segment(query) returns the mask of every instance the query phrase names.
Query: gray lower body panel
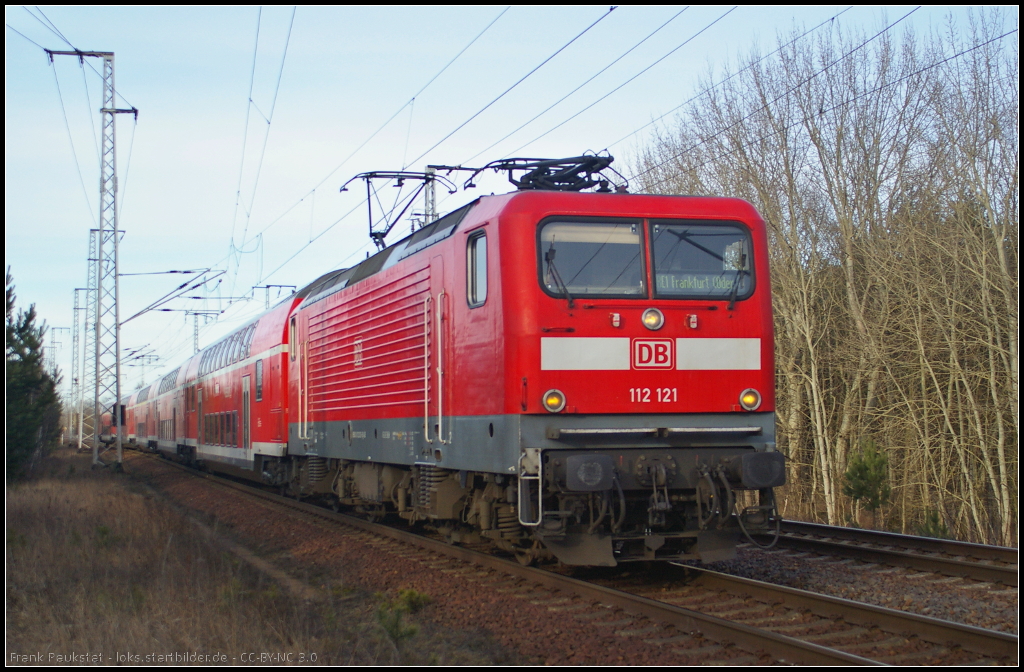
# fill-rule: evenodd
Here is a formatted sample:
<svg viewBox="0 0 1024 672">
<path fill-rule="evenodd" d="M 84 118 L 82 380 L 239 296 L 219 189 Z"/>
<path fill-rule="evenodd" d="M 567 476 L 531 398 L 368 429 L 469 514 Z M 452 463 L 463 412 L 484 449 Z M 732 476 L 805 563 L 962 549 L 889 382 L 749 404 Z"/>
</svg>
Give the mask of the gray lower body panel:
<svg viewBox="0 0 1024 672">
<path fill-rule="evenodd" d="M 725 413 L 721 414 L 623 415 L 572 415 L 568 414 L 460 416 L 446 417 L 442 425 L 432 418 L 425 436 L 423 418 L 311 422 L 301 437 L 297 423 L 289 427 L 288 454 L 407 465 L 427 462 L 446 469 L 518 475 L 520 455 L 525 448 L 536 448 L 544 451 L 640 448 L 751 448 L 757 451 L 773 450 L 775 443 L 774 413 Z"/>
</svg>

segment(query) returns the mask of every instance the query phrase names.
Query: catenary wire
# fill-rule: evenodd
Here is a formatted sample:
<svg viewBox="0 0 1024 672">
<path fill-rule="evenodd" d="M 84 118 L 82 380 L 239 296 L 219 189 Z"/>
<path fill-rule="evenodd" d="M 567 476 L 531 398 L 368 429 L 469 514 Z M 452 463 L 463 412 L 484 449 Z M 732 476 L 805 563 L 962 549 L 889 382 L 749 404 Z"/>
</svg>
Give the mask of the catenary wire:
<svg viewBox="0 0 1024 672">
<path fill-rule="evenodd" d="M 261 235 L 284 218 L 288 214 L 328 180 L 372 140 L 406 108 L 411 100 L 418 96 L 466 51 L 496 22 L 507 12 L 510 7 L 506 7 L 457 54 L 436 74 L 407 102 L 397 109 L 393 115 L 379 127 L 329 173 L 308 192 L 301 198 L 290 206 L 255 235 Z"/>
<path fill-rule="evenodd" d="M 565 120 L 508 154 L 505 158 L 518 153 L 523 149 L 563 126 L 615 93 L 660 63 L 724 18 L 739 6 L 734 6 L 728 10 L 689 38 L 660 58 L 621 84 Z"/>
<path fill-rule="evenodd" d="M 960 57 L 1018 32 L 1017 28 L 1003 34 L 954 54 L 890 82 L 881 85 L 850 98 L 828 108 L 823 108 L 813 114 L 819 116 L 833 111 L 854 101 L 882 90 L 899 84 L 922 73 L 956 59 Z M 785 126 L 781 129 L 772 132 L 758 138 L 756 142 L 760 142 L 807 122 L 810 117 L 805 117 Z M 740 151 L 744 147 L 739 147 L 727 151 L 719 155 L 710 158 L 695 167 L 695 169 L 700 169 L 712 161 L 723 158 Z M 665 183 L 664 179 L 652 184 L 652 187 L 657 187 Z"/>
<path fill-rule="evenodd" d="M 75 148 L 69 124 L 56 70 L 56 63 L 51 62 L 51 68 L 52 68 L 65 124 L 74 159 L 76 169 L 91 218 L 95 227 L 96 224 L 96 217 L 84 183 L 80 165 Z"/>
<path fill-rule="evenodd" d="M 262 234 L 279 221 L 312 194 L 385 127 L 403 110 L 432 83 L 491 27 L 511 7 L 506 7 L 454 57 L 436 74 L 404 105 L 397 110 L 393 115 L 342 162 L 324 178 L 309 192 L 261 230 L 256 236 L 262 238 Z M 310 245 L 349 216 L 365 202 L 363 200 L 349 211 L 310 240 L 290 257 L 272 271 L 264 276 L 261 272 L 257 285 L 265 280 L 289 263 Z M 220 261 L 225 261 L 231 257 L 230 253 Z M 366 248 L 369 244 L 365 244 L 357 252 Z M 244 238 L 241 246 L 245 244 Z"/>
<path fill-rule="evenodd" d="M 511 137 L 561 103 L 602 74 L 660 31 L 691 7 L 687 6 L 678 12 L 645 37 L 568 93 L 526 122 L 483 150 L 463 161 L 460 165 L 467 165 L 475 159 Z"/>
<path fill-rule="evenodd" d="M 511 86 L 470 117 L 432 146 L 409 163 L 414 164 L 439 146 L 518 86 L 577 40 L 610 15 L 618 6 L 612 6 L 604 14 L 535 67 Z"/>
<path fill-rule="evenodd" d="M 363 199 L 351 209 L 330 225 L 323 230 L 276 268 L 272 271 L 261 278 L 256 284 L 264 281 L 273 275 L 290 262 L 310 245 L 336 226 L 339 223 L 348 217 L 363 205 L 366 199 Z"/>
<path fill-rule="evenodd" d="M 777 53 L 791 44 L 828 23 L 833 22 L 840 16 L 855 6 L 851 5 L 829 18 L 803 33 L 789 42 L 779 47 L 770 53 L 758 59 L 720 81 L 710 86 L 681 104 L 669 110 L 663 114 L 606 146 L 605 151 L 638 133 L 648 127 L 660 121 L 670 114 L 681 109 L 701 96 L 717 88 L 745 71 Z"/>
<path fill-rule="evenodd" d="M 133 151 L 134 141 L 137 128 L 137 119 L 133 122 L 131 141 L 130 139 L 127 161 L 124 173 L 124 178 L 119 190 L 120 202 L 118 206 L 119 217 L 123 215 L 124 204 L 127 191 L 128 180 L 130 173 L 130 168 Z"/>
<path fill-rule="evenodd" d="M 245 226 L 242 234 L 243 248 L 246 237 L 252 210 L 258 190 L 258 186 L 269 138 L 270 129 L 275 110 L 287 55 L 297 6 L 294 6 L 292 12 L 285 44 L 269 115 L 266 119 L 267 127 L 258 164 L 251 198 L 246 213 Z M 236 265 L 231 284 L 231 293 L 233 294 L 240 267 L 240 258 L 236 256 Z M 238 255 L 244 253 L 238 248 L 234 248 Z M 232 248 L 234 244 L 232 239 Z"/>
<path fill-rule="evenodd" d="M 39 6 L 34 6 L 35 10 L 45 19 L 46 23 L 52 28 L 53 32 L 58 36 L 66 43 L 74 49 L 73 45 L 71 43 L 49 18 L 44 13 Z"/>
<path fill-rule="evenodd" d="M 29 10 L 26 7 L 22 6 L 29 14 L 52 33 L 67 44 L 71 49 L 77 52 L 82 51 L 72 44 L 56 27 L 47 17 L 45 20 L 54 26 L 52 28 L 36 16 Z M 83 61 L 97 76 L 103 79 L 103 75 L 88 61 Z M 115 95 L 121 99 L 127 105 L 133 109 L 136 107 L 130 103 L 121 93 L 115 90 Z M 32 43 L 37 45 L 35 46 L 41 46 L 34 42 Z M 43 47 L 39 47 L 46 51 L 48 51 Z M 42 14 L 41 9 L 39 14 Z M 22 37 L 26 37 L 23 34 Z M 24 39 L 28 39 L 27 37 Z"/>
<path fill-rule="evenodd" d="M 22 33 L 9 24 L 5 23 L 6 27 L 14 32 L 40 49 L 45 52 L 47 52 L 46 48 L 40 45 L 26 36 Z"/>
<path fill-rule="evenodd" d="M 26 7 L 22 6 L 24 10 L 45 28 L 48 30 L 74 50 L 78 52 L 78 49 L 68 41 L 66 37 L 56 29 L 42 20 Z"/>
<path fill-rule="evenodd" d="M 91 98 L 88 86 L 88 82 L 84 65 L 84 58 L 80 63 L 80 70 L 82 74 L 84 88 L 87 105 L 87 112 L 89 119 L 90 128 L 93 138 L 97 164 L 101 161 L 99 142 L 96 133 L 96 126 L 93 115 L 93 109 L 91 105 Z"/>
<path fill-rule="evenodd" d="M 255 43 L 251 70 L 249 92 L 248 92 L 244 127 L 243 132 L 243 138 L 238 180 L 236 188 L 236 198 L 232 221 L 231 243 L 233 246 L 238 209 L 241 203 L 241 188 L 244 171 L 246 149 L 250 115 L 253 103 L 252 98 L 260 32 L 262 12 L 262 5 L 258 12 L 258 16 Z"/>
<path fill-rule="evenodd" d="M 799 88 L 856 52 L 882 35 L 917 11 L 922 6 L 917 6 L 905 15 L 890 24 L 874 35 L 795 85 L 769 102 L 748 114 L 739 120 L 680 152 L 673 155 L 661 163 L 655 164 L 629 178 L 632 181 L 652 171 L 665 165 L 686 153 L 704 144 L 759 113 Z"/>
<path fill-rule="evenodd" d="M 267 144 L 269 137 L 270 128 L 274 115 L 288 50 L 297 6 L 293 10 L 289 25 L 286 41 L 283 53 L 269 115 L 266 119 L 267 123 L 267 131 L 265 135 L 260 157 L 257 168 L 256 176 L 253 188 L 253 193 L 247 210 L 246 223 L 242 236 L 243 244 L 246 236 L 252 209 L 258 189 L 258 185 Z"/>
</svg>

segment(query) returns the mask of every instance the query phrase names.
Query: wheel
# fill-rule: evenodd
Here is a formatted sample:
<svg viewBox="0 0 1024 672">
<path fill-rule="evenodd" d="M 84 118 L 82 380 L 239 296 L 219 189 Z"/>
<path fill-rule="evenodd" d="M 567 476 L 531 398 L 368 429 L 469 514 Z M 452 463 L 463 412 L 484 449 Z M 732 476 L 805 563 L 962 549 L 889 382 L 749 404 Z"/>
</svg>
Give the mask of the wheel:
<svg viewBox="0 0 1024 672">
<path fill-rule="evenodd" d="M 537 558 L 534 554 L 532 549 L 522 550 L 517 549 L 515 552 L 515 556 L 520 565 L 525 566 L 533 566 L 536 562 Z"/>
</svg>

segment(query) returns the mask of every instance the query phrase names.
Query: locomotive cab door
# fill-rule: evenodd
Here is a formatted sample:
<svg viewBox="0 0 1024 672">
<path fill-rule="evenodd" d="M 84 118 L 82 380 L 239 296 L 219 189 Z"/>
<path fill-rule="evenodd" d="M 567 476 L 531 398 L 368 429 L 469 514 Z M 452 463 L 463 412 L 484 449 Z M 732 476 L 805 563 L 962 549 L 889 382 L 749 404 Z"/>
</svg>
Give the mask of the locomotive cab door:
<svg viewBox="0 0 1024 672">
<path fill-rule="evenodd" d="M 289 318 L 288 345 L 289 359 L 289 378 L 293 383 L 294 396 L 289 398 L 295 409 L 295 439 L 303 443 L 289 447 L 289 451 L 301 448 L 301 454 L 309 448 L 307 442 L 311 437 L 309 431 L 310 427 L 309 408 L 309 363 L 308 318 L 298 315 L 294 315 Z M 289 430 L 289 437 L 293 436 Z"/>
<path fill-rule="evenodd" d="M 450 298 L 445 288 L 444 264 L 441 255 L 431 258 L 430 271 L 430 294 L 425 300 L 424 311 L 425 333 L 425 379 L 424 434 L 426 442 L 432 448 L 433 458 L 440 460 L 444 456 L 441 447 L 451 442 L 452 432 L 450 423 L 445 420 L 445 412 L 450 413 L 450 386 L 447 375 L 450 351 L 448 336 L 451 332 L 450 317 Z"/>
</svg>

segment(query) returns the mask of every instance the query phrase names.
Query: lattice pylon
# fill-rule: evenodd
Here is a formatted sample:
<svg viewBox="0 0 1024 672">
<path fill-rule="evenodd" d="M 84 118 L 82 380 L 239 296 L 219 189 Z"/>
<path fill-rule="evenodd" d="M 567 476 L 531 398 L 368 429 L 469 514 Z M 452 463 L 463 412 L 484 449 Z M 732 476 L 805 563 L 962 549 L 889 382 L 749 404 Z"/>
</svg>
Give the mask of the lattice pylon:
<svg viewBox="0 0 1024 672">
<path fill-rule="evenodd" d="M 80 392 L 79 401 L 82 420 L 81 433 L 82 447 L 95 448 L 98 440 L 97 433 L 98 421 L 94 404 L 96 392 L 96 365 L 95 367 L 97 309 L 96 298 L 99 279 L 99 229 L 90 229 L 89 240 L 87 284 L 84 300 L 85 313 Z"/>
<path fill-rule="evenodd" d="M 94 414 L 99 426 L 97 436 L 102 427 L 100 420 L 107 407 L 111 409 L 111 424 L 115 429 L 119 463 L 121 459 L 121 432 L 119 427 L 120 373 L 118 251 L 120 235 L 117 216 L 116 121 L 114 74 L 114 53 L 101 53 L 103 60 L 103 94 L 100 186 L 99 249 L 99 267 L 96 297 L 96 329 Z M 98 462 L 98 439 L 94 444 L 94 462 Z"/>
<path fill-rule="evenodd" d="M 121 113 L 138 113 L 137 108 L 119 109 L 115 108 L 114 53 L 95 51 L 62 51 L 46 50 L 52 60 L 55 55 L 76 56 L 80 61 L 86 57 L 103 58 L 103 106 L 101 110 L 102 139 L 100 161 L 100 180 L 99 227 L 96 237 L 96 263 L 95 284 L 90 283 L 90 288 L 94 288 L 95 321 L 86 327 L 94 333 L 93 354 L 93 457 L 94 464 L 98 462 L 102 414 L 108 407 L 113 411 L 111 420 L 115 428 L 118 466 L 122 460 L 122 437 L 120 417 L 121 396 L 120 383 L 119 259 L 118 250 L 120 237 L 117 209 L 116 130 L 116 114 Z"/>
</svg>

